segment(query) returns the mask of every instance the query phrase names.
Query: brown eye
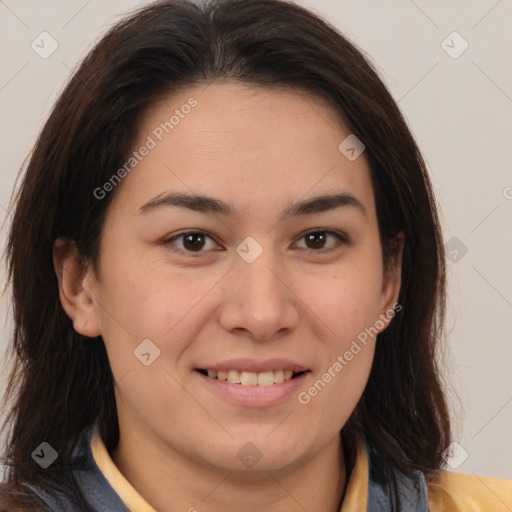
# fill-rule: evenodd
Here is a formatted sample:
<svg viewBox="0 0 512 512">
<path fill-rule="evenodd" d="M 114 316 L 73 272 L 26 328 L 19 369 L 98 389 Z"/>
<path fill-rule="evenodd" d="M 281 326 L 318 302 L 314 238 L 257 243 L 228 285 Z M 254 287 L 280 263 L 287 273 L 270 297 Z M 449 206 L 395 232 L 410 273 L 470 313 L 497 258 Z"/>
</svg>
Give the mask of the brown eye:
<svg viewBox="0 0 512 512">
<path fill-rule="evenodd" d="M 301 248 L 315 252 L 328 251 L 337 247 L 337 246 L 350 243 L 348 237 L 342 233 L 328 230 L 318 230 L 314 231 L 311 231 L 303 235 L 300 240 L 305 240 L 305 247 L 301 247 Z M 334 239 L 334 243 L 328 244 L 329 239 Z"/>
<path fill-rule="evenodd" d="M 196 253 L 197 255 L 210 249 L 214 249 L 216 245 L 212 238 L 205 233 L 197 231 L 189 231 L 171 237 L 163 241 L 163 246 L 168 246 L 172 249 L 178 252 L 191 254 Z M 211 244 L 208 246 L 208 242 Z"/>
<path fill-rule="evenodd" d="M 205 236 L 201 233 L 192 233 L 194 234 L 189 234 L 183 237 L 183 244 L 185 249 L 193 251 L 200 250 L 204 247 L 205 243 Z"/>
<path fill-rule="evenodd" d="M 325 232 L 316 232 L 305 235 L 306 244 L 307 244 L 309 248 L 314 249 L 322 249 L 326 241 L 327 236 L 326 238 Z"/>
</svg>

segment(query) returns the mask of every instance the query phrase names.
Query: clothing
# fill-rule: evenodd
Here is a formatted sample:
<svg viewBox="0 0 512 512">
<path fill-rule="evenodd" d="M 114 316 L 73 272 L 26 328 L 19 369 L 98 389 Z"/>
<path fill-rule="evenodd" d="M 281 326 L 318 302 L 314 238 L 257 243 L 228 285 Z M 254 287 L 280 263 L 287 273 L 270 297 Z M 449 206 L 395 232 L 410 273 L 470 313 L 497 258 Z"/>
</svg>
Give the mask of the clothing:
<svg viewBox="0 0 512 512">
<path fill-rule="evenodd" d="M 417 471 L 411 479 L 396 470 L 391 475 L 387 470 L 383 459 L 371 444 L 360 439 L 358 445 L 355 465 L 351 472 L 342 506 L 339 512 L 392 512 L 399 503 L 401 512 L 505 512 L 512 510 L 512 481 L 500 479 L 442 471 L 427 484 L 422 473 Z M 96 512 L 156 512 L 133 487 L 115 466 L 106 449 L 96 426 L 84 430 L 73 454 L 85 456 L 85 465 L 83 469 L 74 469 L 74 476 L 89 502 Z M 30 486 L 55 512 L 80 512 L 65 499 L 56 500 L 42 489 Z"/>
</svg>

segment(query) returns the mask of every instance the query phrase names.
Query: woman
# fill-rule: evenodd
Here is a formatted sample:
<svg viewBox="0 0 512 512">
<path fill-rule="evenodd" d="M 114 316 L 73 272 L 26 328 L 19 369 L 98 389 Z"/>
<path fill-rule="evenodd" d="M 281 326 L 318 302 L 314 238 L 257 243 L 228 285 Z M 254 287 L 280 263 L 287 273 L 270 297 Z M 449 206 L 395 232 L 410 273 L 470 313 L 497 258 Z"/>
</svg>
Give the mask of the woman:
<svg viewBox="0 0 512 512">
<path fill-rule="evenodd" d="M 444 310 L 445 286 L 443 244 L 430 183 L 419 150 L 389 93 L 361 53 L 327 23 L 301 7 L 279 0 L 224 0 L 200 4 L 173 0 L 150 5 L 120 22 L 91 51 L 60 96 L 36 144 L 18 194 L 8 248 L 15 317 L 14 348 L 16 359 L 9 388 L 12 405 L 6 463 L 10 467 L 1 493 L 1 510 L 226 511 L 238 509 L 356 511 L 496 510 L 510 505 L 511 482 L 443 472 L 443 453 L 451 442 L 448 412 L 436 364 Z"/>
</svg>

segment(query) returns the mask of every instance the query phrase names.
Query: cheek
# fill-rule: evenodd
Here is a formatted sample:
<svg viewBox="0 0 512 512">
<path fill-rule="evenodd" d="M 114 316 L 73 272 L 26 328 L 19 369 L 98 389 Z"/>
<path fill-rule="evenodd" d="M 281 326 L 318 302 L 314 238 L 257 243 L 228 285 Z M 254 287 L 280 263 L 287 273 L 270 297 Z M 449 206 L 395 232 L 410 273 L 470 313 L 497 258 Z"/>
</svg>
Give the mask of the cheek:
<svg viewBox="0 0 512 512">
<path fill-rule="evenodd" d="M 332 344 L 328 349 L 329 354 L 324 364 L 315 372 L 314 376 L 300 392 L 297 397 L 300 412 L 305 417 L 312 432 L 321 433 L 322 439 L 327 440 L 333 437 L 346 423 L 356 406 L 365 388 L 371 368 L 374 354 L 375 340 L 370 340 L 363 343 L 358 340 L 348 337 Z"/>
<path fill-rule="evenodd" d="M 137 251 L 127 252 L 116 251 L 115 247 L 111 247 L 112 250 L 105 249 L 106 256 L 102 262 L 102 276 L 99 299 L 105 307 L 102 316 L 108 324 L 113 321 L 118 324 L 118 328 L 124 328 L 136 337 L 154 335 L 164 326 L 160 325 L 165 322 L 168 330 L 172 324 L 172 320 L 177 317 L 190 297 L 194 297 L 200 291 L 189 281 L 185 283 L 185 276 L 176 271 L 171 276 L 165 267 L 138 256 Z"/>
<path fill-rule="evenodd" d="M 310 403 L 329 425 L 336 429 L 345 422 L 356 405 L 364 389 L 372 366 L 375 344 L 375 326 L 380 314 L 379 310 L 381 293 L 381 268 L 379 260 L 368 251 L 368 256 L 361 255 L 320 279 L 316 276 L 311 276 L 303 291 L 309 288 L 315 291 L 308 293 L 308 305 L 315 314 L 308 317 L 316 319 L 312 323 L 315 329 L 314 337 L 322 341 L 319 359 L 320 363 L 315 373 L 315 380 L 308 385 L 299 401 L 304 404 Z"/>
<path fill-rule="evenodd" d="M 315 276 L 303 280 L 303 287 L 302 295 L 308 297 L 307 305 L 316 316 L 318 320 L 315 324 L 318 330 L 317 335 L 320 339 L 328 339 L 332 345 L 341 350 L 353 339 L 366 328 L 372 326 L 379 317 L 379 311 L 381 295 L 381 272 L 378 264 L 367 265 L 362 261 L 358 263 L 353 263 L 338 267 L 321 279 Z"/>
<path fill-rule="evenodd" d="M 101 331 L 108 351 L 114 374 L 120 375 L 141 364 L 134 358 L 134 351 L 143 340 L 150 339 L 161 351 L 162 361 L 171 362 L 185 349 L 189 340 L 201 326 L 200 314 L 205 315 L 205 305 L 207 301 L 201 301 L 220 278 L 213 271 L 199 278 L 192 278 L 185 272 L 175 269 L 171 272 L 160 262 L 156 263 L 139 261 L 129 255 L 105 251 L 108 256 L 104 259 L 103 264 L 101 284 L 98 288 L 98 302 L 97 313 L 100 319 Z"/>
</svg>

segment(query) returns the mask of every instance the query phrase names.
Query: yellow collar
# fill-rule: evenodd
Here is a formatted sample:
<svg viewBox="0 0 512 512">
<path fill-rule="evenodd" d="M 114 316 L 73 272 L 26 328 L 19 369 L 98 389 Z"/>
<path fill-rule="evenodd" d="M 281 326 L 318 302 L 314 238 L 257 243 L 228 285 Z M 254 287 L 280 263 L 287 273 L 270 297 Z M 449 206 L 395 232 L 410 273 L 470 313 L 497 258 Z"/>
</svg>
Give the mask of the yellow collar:
<svg viewBox="0 0 512 512">
<path fill-rule="evenodd" d="M 93 457 L 98 467 L 108 482 L 126 506 L 132 512 L 156 512 L 135 489 L 119 470 L 112 460 L 106 448 L 99 432 L 97 424 L 93 428 L 91 440 L 91 448 Z"/>
</svg>

